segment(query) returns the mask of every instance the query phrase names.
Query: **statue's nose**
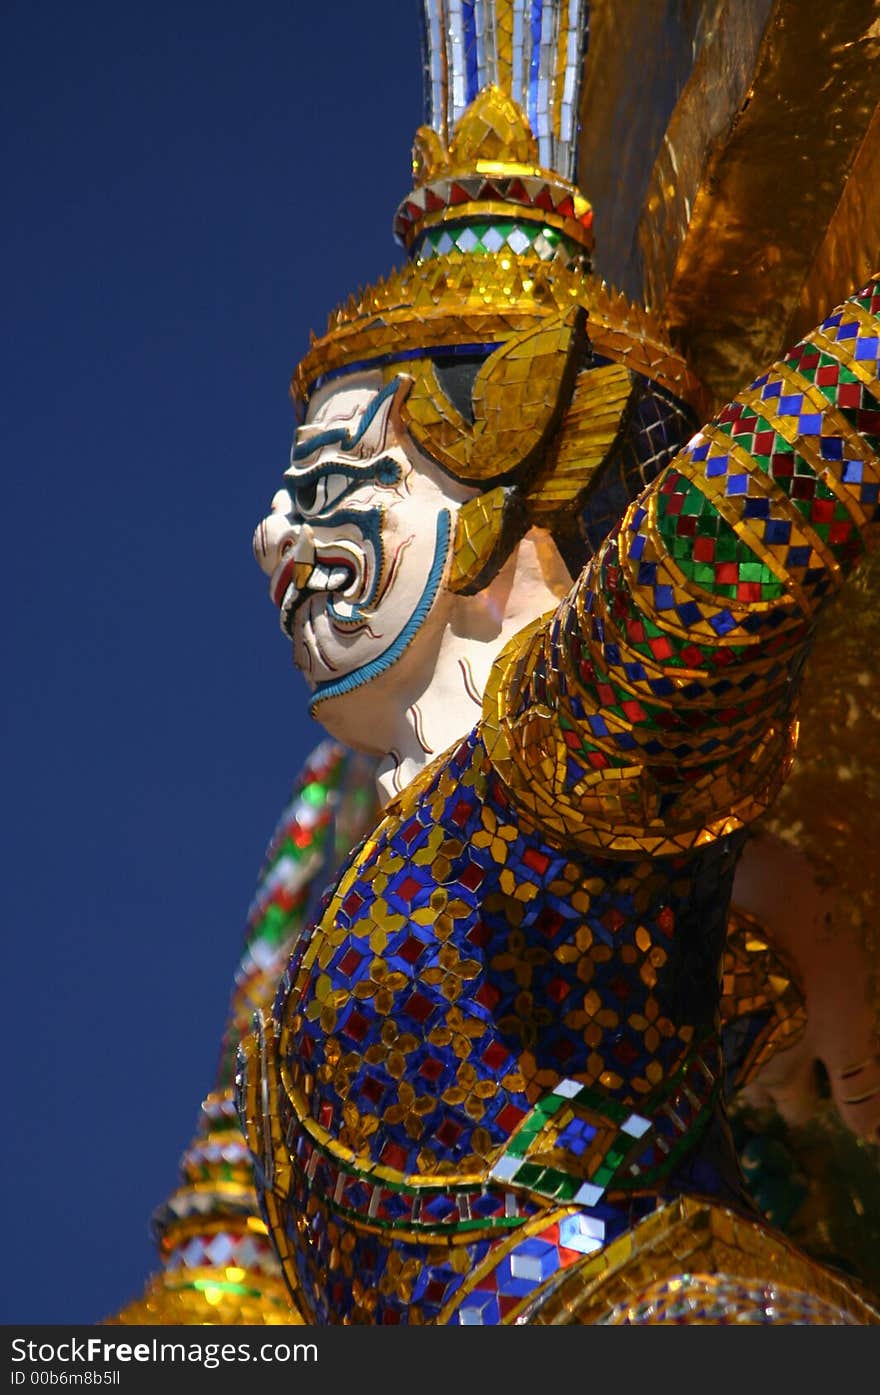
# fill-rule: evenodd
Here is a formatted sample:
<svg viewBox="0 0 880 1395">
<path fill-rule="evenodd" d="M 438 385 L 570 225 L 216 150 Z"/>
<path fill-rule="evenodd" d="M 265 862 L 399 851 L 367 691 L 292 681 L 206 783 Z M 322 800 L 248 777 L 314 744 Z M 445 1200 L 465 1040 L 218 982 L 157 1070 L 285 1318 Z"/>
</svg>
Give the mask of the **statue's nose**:
<svg viewBox="0 0 880 1395">
<path fill-rule="evenodd" d="M 253 549 L 256 560 L 266 575 L 271 577 L 286 554 L 294 544 L 299 530 L 291 521 L 293 506 L 289 492 L 284 489 L 277 492 L 272 501 L 270 514 L 258 525 L 253 538 Z"/>
</svg>

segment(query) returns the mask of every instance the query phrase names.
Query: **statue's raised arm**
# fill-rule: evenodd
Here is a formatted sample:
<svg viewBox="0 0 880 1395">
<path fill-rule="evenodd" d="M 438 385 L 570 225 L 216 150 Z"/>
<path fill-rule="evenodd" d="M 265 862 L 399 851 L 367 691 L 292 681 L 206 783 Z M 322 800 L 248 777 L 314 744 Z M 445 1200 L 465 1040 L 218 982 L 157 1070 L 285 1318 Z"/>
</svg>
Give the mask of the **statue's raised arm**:
<svg viewBox="0 0 880 1395">
<path fill-rule="evenodd" d="M 518 804 L 553 833 L 590 849 L 672 855 L 685 852 L 748 824 L 768 807 L 785 777 L 793 734 L 798 678 L 821 603 L 835 592 L 871 541 L 880 512 L 880 282 L 873 280 L 734 400 L 635 501 L 553 617 L 518 637 L 496 665 L 486 710 L 490 752 Z"/>
</svg>

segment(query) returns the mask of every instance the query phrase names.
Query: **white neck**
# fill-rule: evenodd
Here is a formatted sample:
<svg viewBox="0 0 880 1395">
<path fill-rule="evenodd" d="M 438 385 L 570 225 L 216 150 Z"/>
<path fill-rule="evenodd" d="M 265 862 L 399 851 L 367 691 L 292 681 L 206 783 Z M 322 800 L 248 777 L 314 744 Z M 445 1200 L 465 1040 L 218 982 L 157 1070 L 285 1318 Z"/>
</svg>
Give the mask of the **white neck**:
<svg viewBox="0 0 880 1395">
<path fill-rule="evenodd" d="M 384 803 L 398 792 L 434 758 L 469 731 L 481 715 L 482 697 L 493 663 L 508 641 L 531 621 L 553 609 L 571 585 L 571 578 L 552 539 L 546 531 L 532 528 L 488 587 L 474 596 L 451 596 L 449 616 L 438 647 L 429 663 L 423 663 L 399 674 L 398 701 L 387 704 L 380 723 L 385 751 L 376 776 L 379 795 Z"/>
</svg>

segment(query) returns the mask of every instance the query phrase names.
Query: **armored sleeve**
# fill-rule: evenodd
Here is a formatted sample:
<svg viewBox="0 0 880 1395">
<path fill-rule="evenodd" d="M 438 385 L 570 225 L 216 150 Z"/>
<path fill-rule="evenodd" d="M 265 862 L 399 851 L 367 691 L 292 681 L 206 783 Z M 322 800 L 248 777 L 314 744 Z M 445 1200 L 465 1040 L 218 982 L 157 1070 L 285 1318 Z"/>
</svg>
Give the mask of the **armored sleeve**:
<svg viewBox="0 0 880 1395">
<path fill-rule="evenodd" d="M 874 278 L 697 433 L 667 469 L 640 495 L 556 610 L 518 635 L 496 663 L 483 708 L 485 737 L 493 762 L 520 810 L 559 839 L 610 853 L 679 854 L 748 823 L 769 805 L 786 775 L 796 734 L 797 681 L 818 609 L 864 553 L 880 510 L 880 278 Z"/>
</svg>

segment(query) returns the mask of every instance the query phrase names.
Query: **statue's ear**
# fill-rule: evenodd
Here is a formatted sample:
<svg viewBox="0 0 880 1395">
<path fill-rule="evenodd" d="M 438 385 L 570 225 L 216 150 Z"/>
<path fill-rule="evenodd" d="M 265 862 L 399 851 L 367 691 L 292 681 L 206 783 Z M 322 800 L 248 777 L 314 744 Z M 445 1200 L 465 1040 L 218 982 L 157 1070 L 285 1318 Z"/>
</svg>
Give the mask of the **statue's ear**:
<svg viewBox="0 0 880 1395">
<path fill-rule="evenodd" d="M 528 515 L 517 485 L 496 487 L 480 494 L 464 503 L 458 512 L 448 584 L 451 591 L 460 594 L 473 595 L 488 585 L 528 528 Z"/>
<path fill-rule="evenodd" d="M 522 477 L 536 466 L 562 418 L 586 351 L 585 316 L 581 307 L 572 307 L 565 315 L 548 317 L 539 326 L 511 336 L 484 360 L 474 377 L 470 414 L 461 410 L 444 388 L 434 363 L 428 358 L 416 360 L 410 365 L 414 385 L 402 408 L 402 419 L 419 447 L 461 481 L 487 485 Z"/>
</svg>

